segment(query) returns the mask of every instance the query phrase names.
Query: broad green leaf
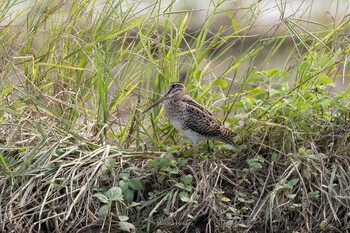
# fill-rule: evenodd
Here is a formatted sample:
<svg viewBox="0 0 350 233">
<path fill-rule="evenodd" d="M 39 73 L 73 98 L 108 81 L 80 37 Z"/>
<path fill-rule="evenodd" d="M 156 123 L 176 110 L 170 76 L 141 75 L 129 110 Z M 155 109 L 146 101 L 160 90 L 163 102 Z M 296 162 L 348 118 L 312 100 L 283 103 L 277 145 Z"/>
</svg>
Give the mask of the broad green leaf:
<svg viewBox="0 0 350 233">
<path fill-rule="evenodd" d="M 186 192 L 180 192 L 179 194 L 180 200 L 184 202 L 188 202 L 192 200 L 189 199 L 188 193 Z"/>
<path fill-rule="evenodd" d="M 314 199 L 319 198 L 320 194 L 320 192 L 319 191 L 315 191 L 313 192 L 308 192 L 308 196 L 310 199 Z"/>
<path fill-rule="evenodd" d="M 126 222 L 119 222 L 119 226 L 121 231 L 124 232 L 135 232 L 135 226 L 133 224 Z"/>
<path fill-rule="evenodd" d="M 287 186 L 290 188 L 292 188 L 299 182 L 299 178 L 295 178 L 295 179 L 290 180 L 287 182 Z"/>
<path fill-rule="evenodd" d="M 164 214 L 169 215 L 170 213 L 170 211 L 168 207 L 164 208 L 163 209 Z"/>
<path fill-rule="evenodd" d="M 176 183 L 175 186 L 179 188 L 184 189 L 186 188 L 185 184 L 181 183 Z"/>
<path fill-rule="evenodd" d="M 293 204 L 289 207 L 292 209 L 301 209 L 302 205 L 303 204 L 297 203 Z"/>
<path fill-rule="evenodd" d="M 334 87 L 335 85 L 332 79 L 327 75 L 323 73 L 321 73 L 318 77 L 316 81 L 316 84 L 320 85 L 321 84 L 325 85 L 332 86 Z"/>
<path fill-rule="evenodd" d="M 0 97 L 1 97 L 7 94 L 11 91 L 12 91 L 13 87 L 6 87 L 8 88 L 4 88 L 0 90 Z"/>
<path fill-rule="evenodd" d="M 121 189 L 123 194 L 129 187 L 129 183 L 123 180 L 120 180 L 119 182 L 119 186 Z"/>
<path fill-rule="evenodd" d="M 134 191 L 133 191 L 129 189 L 127 189 L 124 193 L 123 191 L 125 201 L 128 203 L 131 203 L 133 201 L 134 197 Z"/>
<path fill-rule="evenodd" d="M 267 71 L 263 72 L 265 73 L 267 77 L 271 77 L 277 73 L 280 69 L 281 68 L 275 68 L 271 69 Z"/>
<path fill-rule="evenodd" d="M 272 152 L 271 156 L 271 160 L 275 162 L 276 162 L 280 159 L 280 155 L 278 153 L 274 152 Z"/>
<path fill-rule="evenodd" d="M 248 159 L 247 162 L 250 168 L 254 170 L 258 170 L 262 168 L 262 163 L 264 163 L 264 158 L 261 156 L 257 156 L 251 159 Z"/>
<path fill-rule="evenodd" d="M 119 176 L 121 178 L 124 180 L 128 180 L 130 178 L 130 174 L 128 170 L 122 170 L 124 171 L 120 173 Z"/>
<path fill-rule="evenodd" d="M 349 97 L 350 93 L 350 85 L 349 85 L 346 90 L 346 93 Z M 349 61 L 349 63 L 350 63 L 350 62 Z"/>
<path fill-rule="evenodd" d="M 170 173 L 168 174 L 179 174 L 179 169 L 175 167 L 176 168 L 169 168 L 166 170 Z"/>
<path fill-rule="evenodd" d="M 228 85 L 226 80 L 220 79 L 219 79 L 215 81 L 215 84 L 219 86 L 223 89 L 226 89 L 227 85 Z"/>
<path fill-rule="evenodd" d="M 140 178 L 133 178 L 129 180 L 129 184 L 130 186 L 133 190 L 137 190 L 137 191 L 142 189 L 143 187 L 142 183 L 140 182 Z"/>
<path fill-rule="evenodd" d="M 109 200 L 114 201 L 118 200 L 119 201 L 123 200 L 123 198 L 122 191 L 120 187 L 113 187 L 109 189 L 105 194 Z"/>
<path fill-rule="evenodd" d="M 107 160 L 103 165 L 102 168 L 102 172 L 106 172 L 111 170 L 115 167 L 116 161 L 115 159 L 111 159 Z"/>
<path fill-rule="evenodd" d="M 200 80 L 201 75 L 202 71 L 200 70 L 195 70 L 193 73 L 194 78 L 198 80 Z"/>
<path fill-rule="evenodd" d="M 125 222 L 129 220 L 129 217 L 125 215 L 119 215 L 118 217 L 119 221 Z"/>
<path fill-rule="evenodd" d="M 272 76 L 273 81 L 274 80 L 285 81 L 289 78 L 289 73 L 285 71 L 279 70 Z"/>
<path fill-rule="evenodd" d="M 322 68 L 324 67 L 330 62 L 328 58 L 324 57 L 319 57 L 316 61 L 315 67 L 318 68 Z"/>
<path fill-rule="evenodd" d="M 237 101 L 234 103 L 234 107 L 237 108 L 244 108 L 244 105 L 242 101 Z"/>
<path fill-rule="evenodd" d="M 329 220 L 325 219 L 320 223 L 320 229 L 323 230 L 327 227 L 328 223 L 328 221 Z"/>
<path fill-rule="evenodd" d="M 100 218 L 105 218 L 107 216 L 109 209 L 109 205 L 104 205 L 100 207 L 98 211 L 98 213 L 97 213 Z"/>
<path fill-rule="evenodd" d="M 191 200 L 195 201 L 199 200 L 200 197 L 197 193 L 193 193 L 191 196 Z"/>
<path fill-rule="evenodd" d="M 147 166 L 150 168 L 153 168 L 157 166 L 158 165 L 159 165 L 156 160 L 150 160 L 147 162 Z"/>
<path fill-rule="evenodd" d="M 302 170 L 303 177 L 304 177 L 309 180 L 310 178 L 311 180 L 311 175 L 310 168 L 307 167 Z"/>
<path fill-rule="evenodd" d="M 190 185 L 191 184 L 193 179 L 192 175 L 186 175 L 183 179 L 184 184 L 186 185 Z"/>
<path fill-rule="evenodd" d="M 187 164 L 188 160 L 186 159 L 181 159 L 181 158 L 177 160 L 176 163 L 177 167 L 179 167 L 179 168 Z"/>
<path fill-rule="evenodd" d="M 219 198 L 222 199 L 220 200 L 224 202 L 228 202 L 232 201 L 228 198 L 223 196 L 224 197 Z"/>
<path fill-rule="evenodd" d="M 235 150 L 237 147 L 230 144 L 224 144 L 219 147 L 226 150 Z"/>
<path fill-rule="evenodd" d="M 93 197 L 97 197 L 98 198 L 100 202 L 105 203 L 105 204 L 108 203 L 108 198 L 104 195 L 101 193 L 97 193 L 93 195 Z"/>
<path fill-rule="evenodd" d="M 264 80 L 263 75 L 259 72 L 257 72 L 252 74 L 247 78 L 246 82 L 248 83 L 252 83 L 256 84 L 260 82 L 263 82 Z"/>
</svg>

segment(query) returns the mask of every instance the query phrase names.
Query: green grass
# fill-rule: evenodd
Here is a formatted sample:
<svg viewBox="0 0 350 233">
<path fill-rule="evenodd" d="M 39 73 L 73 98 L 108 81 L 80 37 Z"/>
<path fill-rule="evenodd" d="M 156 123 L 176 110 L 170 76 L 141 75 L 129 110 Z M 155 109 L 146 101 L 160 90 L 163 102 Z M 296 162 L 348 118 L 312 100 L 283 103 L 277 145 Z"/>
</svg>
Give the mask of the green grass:
<svg viewBox="0 0 350 233">
<path fill-rule="evenodd" d="M 296 15 L 280 19 L 280 24 L 255 29 L 255 22 L 265 13 L 256 3 L 244 8 L 223 0 L 210 4 L 210 9 L 189 9 L 175 1 L 165 5 L 160 2 L 144 4 L 125 1 L 109 1 L 104 5 L 94 0 L 74 1 L 64 4 L 57 1 L 39 1 L 30 5 L 20 5 L 21 1 L 6 0 L 0 7 L 0 190 L 0 232 L 97 232 L 100 228 L 105 232 L 115 232 L 117 228 L 127 232 L 247 232 L 343 232 L 349 230 L 350 140 L 350 88 L 345 86 L 350 72 L 348 56 L 350 50 L 348 34 L 349 15 L 338 18 L 329 24 L 307 18 L 312 8 L 299 9 Z M 177 81 L 184 76 L 189 94 L 237 133 L 237 145 L 233 147 L 216 142 L 200 143 L 200 161 L 192 167 L 192 149 L 190 143 L 177 132 L 164 117 L 162 108 L 158 107 L 146 114 L 140 113 L 167 90 L 169 83 Z M 205 19 L 200 22 L 197 12 L 205 14 Z M 344 86 L 341 91 L 335 91 L 335 85 Z M 192 26 L 192 22 L 201 23 L 198 28 Z"/>
</svg>

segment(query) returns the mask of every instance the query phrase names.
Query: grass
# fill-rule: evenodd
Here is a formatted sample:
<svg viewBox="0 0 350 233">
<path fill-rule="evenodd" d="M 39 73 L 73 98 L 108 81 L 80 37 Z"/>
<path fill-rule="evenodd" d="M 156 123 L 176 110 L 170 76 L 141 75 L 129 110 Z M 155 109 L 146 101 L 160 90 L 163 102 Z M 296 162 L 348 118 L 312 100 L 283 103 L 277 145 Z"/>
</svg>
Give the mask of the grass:
<svg viewBox="0 0 350 233">
<path fill-rule="evenodd" d="M 279 24 L 255 29 L 256 21 L 269 10 L 261 10 L 258 4 L 242 7 L 232 5 L 227 1 L 210 2 L 209 9 L 190 9 L 175 1 L 165 5 L 160 2 L 145 4 L 136 2 L 120 1 L 103 4 L 93 0 L 62 2 L 41 0 L 24 6 L 18 1 L 5 0 L 0 9 L 0 102 L 0 196 L 0 231 L 7 232 L 155 232 L 344 232 L 349 230 L 350 184 L 349 133 L 350 87 L 344 87 L 342 91 L 335 91 L 335 87 L 342 86 L 349 76 L 349 17 L 345 14 L 328 24 L 307 17 L 316 1 L 310 3 L 309 8 L 298 8 L 295 15 L 280 18 Z M 189 93 L 238 134 L 236 147 L 214 142 L 200 144 L 200 161 L 192 167 L 192 147 L 165 119 L 162 108 L 158 107 L 144 115 L 140 112 L 167 90 L 167 85 L 183 76 Z M 271 67 L 277 57 L 284 62 Z M 281 13 L 285 6 L 276 4 Z M 204 14 L 205 18 L 201 22 L 198 14 Z M 200 24 L 198 28 L 191 25 L 194 21 Z"/>
</svg>

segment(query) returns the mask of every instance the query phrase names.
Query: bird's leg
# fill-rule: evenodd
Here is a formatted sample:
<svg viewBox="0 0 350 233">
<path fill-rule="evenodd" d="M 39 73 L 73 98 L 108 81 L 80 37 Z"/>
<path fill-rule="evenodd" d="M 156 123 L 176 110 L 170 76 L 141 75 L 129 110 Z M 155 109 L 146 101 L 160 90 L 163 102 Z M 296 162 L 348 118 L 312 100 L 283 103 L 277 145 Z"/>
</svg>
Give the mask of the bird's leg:
<svg viewBox="0 0 350 233">
<path fill-rule="evenodd" d="M 196 162 L 196 158 L 198 154 L 198 148 L 197 143 L 192 143 L 193 145 L 193 155 L 194 153 L 193 157 L 193 161 L 192 165 L 194 166 Z"/>
<path fill-rule="evenodd" d="M 209 155 L 214 151 L 211 150 L 211 146 L 209 140 L 207 140 L 206 143 L 207 143 L 207 147 Z"/>
</svg>

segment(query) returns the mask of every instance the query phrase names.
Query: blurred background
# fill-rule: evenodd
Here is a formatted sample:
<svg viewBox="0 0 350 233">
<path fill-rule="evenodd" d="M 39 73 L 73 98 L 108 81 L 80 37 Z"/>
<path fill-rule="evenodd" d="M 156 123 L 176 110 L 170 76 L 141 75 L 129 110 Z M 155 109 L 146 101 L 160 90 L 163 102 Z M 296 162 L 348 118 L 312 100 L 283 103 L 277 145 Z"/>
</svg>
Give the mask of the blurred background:
<svg viewBox="0 0 350 233">
<path fill-rule="evenodd" d="M 227 51 L 211 49 L 212 53 L 208 53 L 205 60 L 199 66 L 209 68 L 210 72 L 203 76 L 203 81 L 214 79 L 224 74 L 226 79 L 230 80 L 233 74 L 227 71 L 232 62 L 228 57 L 237 57 L 257 41 L 267 40 L 277 36 L 286 38 L 280 48 L 265 62 L 264 57 L 269 54 L 274 44 L 268 44 L 265 50 L 261 52 L 261 58 L 253 61 L 245 61 L 238 67 L 239 75 L 244 75 L 249 68 L 254 67 L 259 70 L 267 70 L 277 67 L 288 71 L 301 56 L 301 52 L 296 50 L 291 56 L 290 51 L 301 42 L 307 44 L 302 38 L 304 34 L 318 39 L 319 34 L 331 27 L 335 27 L 340 22 L 349 15 L 349 0 L 332 0 L 328 1 L 318 0 L 265 0 L 255 1 L 251 0 L 239 1 L 210 1 L 206 0 L 194 1 L 179 0 L 173 1 L 166 0 L 160 1 L 134 1 L 96 1 L 91 7 L 95 15 L 87 17 L 99 17 L 106 4 L 117 4 L 121 14 L 127 12 L 134 17 L 142 15 L 147 11 L 151 12 L 150 17 L 163 11 L 167 13 L 158 19 L 160 25 L 170 18 L 175 25 L 180 25 L 183 18 L 178 15 L 188 13 L 187 36 L 196 36 L 214 9 L 216 13 L 213 17 L 208 36 L 215 35 L 220 29 L 220 35 L 233 35 L 227 43 Z M 0 27 L 10 24 L 14 26 L 28 23 L 26 17 L 30 14 L 35 14 L 45 1 L 18 1 L 14 4 L 7 0 L 7 4 L 2 4 L 1 9 L 5 16 L 0 20 Z M 72 8 L 72 1 L 49 1 L 59 9 L 55 17 L 49 17 L 56 24 L 58 20 L 64 21 Z M 334 81 L 336 85 L 333 91 L 344 91 L 349 83 L 349 77 L 345 76 Z M 48 32 L 42 31 L 36 34 L 36 38 L 31 49 L 38 51 L 42 45 L 42 37 Z M 218 53 L 226 53 L 218 58 L 211 62 L 211 57 Z M 182 64 L 182 71 L 186 73 L 186 64 Z M 289 82 L 293 83 L 294 78 L 290 78 Z M 162 27 L 158 27 L 158 31 L 162 31 Z M 52 12 L 56 9 L 46 9 Z M 338 37 L 348 36 L 339 34 Z M 346 29 L 348 34 L 350 29 Z"/>
</svg>

